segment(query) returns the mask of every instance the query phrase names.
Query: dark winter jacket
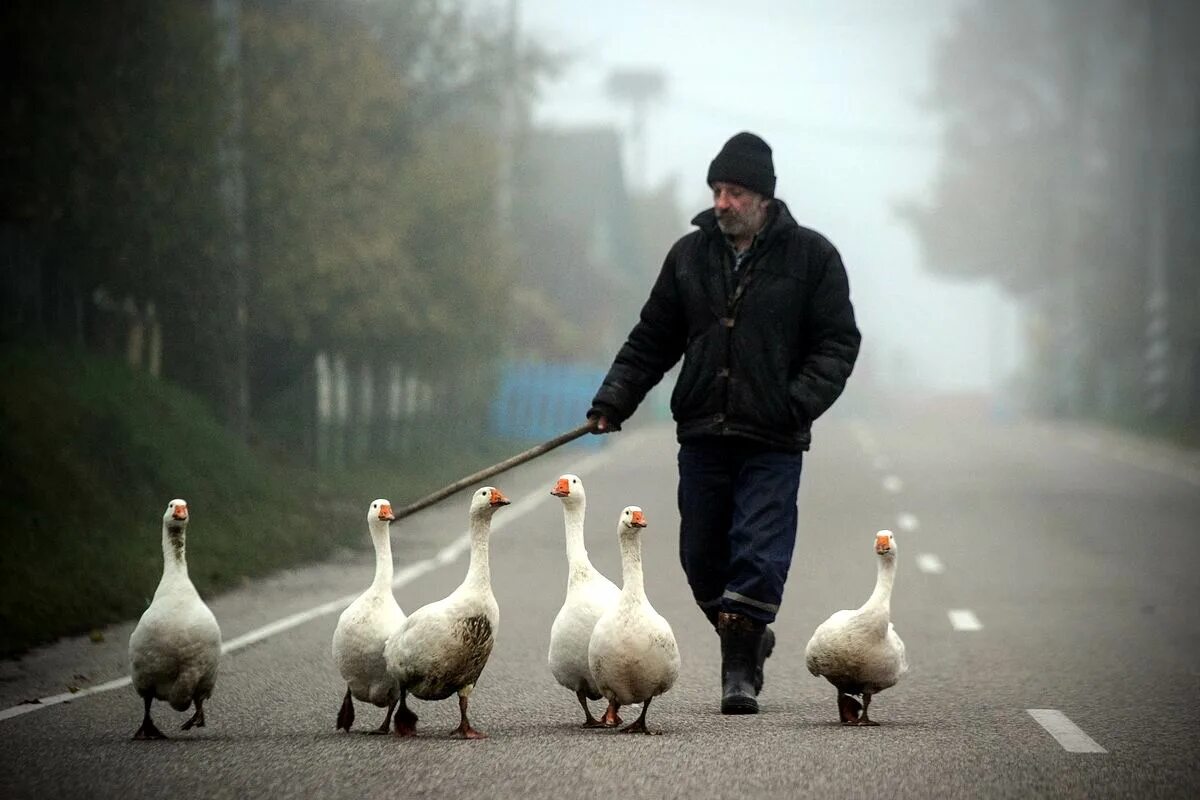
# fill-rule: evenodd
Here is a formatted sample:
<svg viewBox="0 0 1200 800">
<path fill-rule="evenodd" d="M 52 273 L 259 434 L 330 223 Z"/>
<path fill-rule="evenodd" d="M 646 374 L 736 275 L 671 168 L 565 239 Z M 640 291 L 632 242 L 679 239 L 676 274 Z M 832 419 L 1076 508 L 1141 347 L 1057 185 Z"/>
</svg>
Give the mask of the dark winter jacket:
<svg viewBox="0 0 1200 800">
<path fill-rule="evenodd" d="M 743 437 L 790 451 L 807 450 L 811 440 L 811 425 L 840 395 L 855 363 L 860 344 L 845 270 L 836 248 L 820 234 L 797 224 L 782 201 L 774 200 L 766 225 L 737 273 L 733 273 L 733 251 L 718 227 L 714 210 L 704 211 L 692 221 L 699 229 L 681 238 L 671 249 L 637 323 L 617 355 L 593 401 L 591 416 L 602 413 L 617 425 L 630 416 L 648 392 L 681 357 L 684 361 L 670 402 L 680 442 L 715 436 Z"/>
</svg>

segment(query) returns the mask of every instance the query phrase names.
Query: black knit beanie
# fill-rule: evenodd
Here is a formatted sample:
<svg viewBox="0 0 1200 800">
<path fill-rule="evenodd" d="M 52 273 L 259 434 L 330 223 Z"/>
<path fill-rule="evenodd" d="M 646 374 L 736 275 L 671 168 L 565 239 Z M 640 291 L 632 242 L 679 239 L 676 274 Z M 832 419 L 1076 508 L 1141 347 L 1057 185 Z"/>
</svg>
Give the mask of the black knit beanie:
<svg viewBox="0 0 1200 800">
<path fill-rule="evenodd" d="M 763 139 L 749 132 L 740 132 L 728 140 L 711 163 L 708 171 L 707 182 L 710 186 L 717 181 L 737 184 L 767 197 L 773 197 L 776 183 L 771 148 Z"/>
</svg>

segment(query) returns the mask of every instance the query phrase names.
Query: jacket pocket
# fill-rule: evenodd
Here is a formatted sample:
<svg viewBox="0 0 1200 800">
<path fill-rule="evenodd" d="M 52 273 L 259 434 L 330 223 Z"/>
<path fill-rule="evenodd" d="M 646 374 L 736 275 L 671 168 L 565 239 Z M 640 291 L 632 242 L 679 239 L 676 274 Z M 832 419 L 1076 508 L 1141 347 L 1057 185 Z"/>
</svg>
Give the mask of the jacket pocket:
<svg viewBox="0 0 1200 800">
<path fill-rule="evenodd" d="M 790 381 L 786 390 L 788 403 L 792 418 L 797 429 L 802 431 L 811 428 L 812 421 L 794 386 Z"/>
<path fill-rule="evenodd" d="M 688 420 L 714 413 L 718 410 L 723 400 L 718 394 L 715 381 L 717 358 L 715 351 L 719 344 L 712 332 L 707 332 L 695 338 L 689 343 L 684 356 L 682 367 L 671 396 L 670 405 L 673 417 L 678 421 Z"/>
</svg>

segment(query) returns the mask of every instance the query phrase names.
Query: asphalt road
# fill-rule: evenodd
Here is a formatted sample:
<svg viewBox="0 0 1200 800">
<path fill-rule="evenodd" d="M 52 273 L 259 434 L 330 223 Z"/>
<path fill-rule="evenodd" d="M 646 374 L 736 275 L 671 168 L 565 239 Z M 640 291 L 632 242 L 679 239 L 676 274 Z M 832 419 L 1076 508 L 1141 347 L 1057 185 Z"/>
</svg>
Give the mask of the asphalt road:
<svg viewBox="0 0 1200 800">
<path fill-rule="evenodd" d="M 1200 792 L 1200 623 L 1195 612 L 1200 598 L 1200 462 L 1195 455 L 1091 429 L 930 416 L 901 420 L 821 420 L 802 483 L 800 536 L 758 716 L 719 715 L 719 656 L 716 637 L 691 602 L 676 556 L 675 447 L 670 428 L 632 424 L 597 448 L 575 443 L 493 480 L 515 503 L 497 513 L 490 566 L 501 615 L 497 646 L 471 701 L 472 723 L 491 737 L 475 742 L 450 739 L 458 718 L 455 702 L 416 703 L 421 736 L 408 740 L 334 731 L 343 688 L 328 651 L 341 597 L 366 588 L 374 559 L 367 548 L 210 599 L 227 642 L 325 603 L 325 611 L 225 655 L 204 730 L 177 731 L 186 716 L 156 703 L 154 716 L 170 742 L 130 741 L 140 721 L 141 703 L 128 685 L 0 718 L 0 796 L 6 798 L 487 797 L 556 798 L 586 796 L 748 798 L 759 796 L 882 797 L 1191 797 Z M 588 491 L 587 543 L 593 562 L 619 582 L 615 519 L 625 504 L 642 505 L 650 522 L 644 540 L 648 596 L 674 627 L 683 659 L 679 682 L 647 715 L 658 738 L 581 730 L 575 697 L 554 683 L 545 662 L 550 626 L 564 596 L 565 564 L 561 506 L 548 492 L 559 473 L 579 472 Z M 803 649 L 815 626 L 832 612 L 865 602 L 874 582 L 873 532 L 894 529 L 900 558 L 892 610 L 912 671 L 870 706 L 878 728 L 841 728 L 831 688 L 804 668 Z M 94 687 L 126 674 L 125 646 L 132 623 L 108 629 L 102 642 L 68 641 L 0 666 L 0 713 L 30 699 Z M 453 544 L 466 530 L 466 500 L 458 496 L 393 526 L 397 570 L 410 569 L 395 593 L 406 612 L 452 591 L 465 573 L 466 553 Z M 189 531 L 189 559 L 203 560 L 204 519 L 198 508 Z M 357 729 L 375 728 L 383 712 L 359 705 Z M 365 505 L 388 490 L 370 486 L 361 499 Z M 147 547 L 158 548 L 157 531 L 147 531 Z"/>
</svg>

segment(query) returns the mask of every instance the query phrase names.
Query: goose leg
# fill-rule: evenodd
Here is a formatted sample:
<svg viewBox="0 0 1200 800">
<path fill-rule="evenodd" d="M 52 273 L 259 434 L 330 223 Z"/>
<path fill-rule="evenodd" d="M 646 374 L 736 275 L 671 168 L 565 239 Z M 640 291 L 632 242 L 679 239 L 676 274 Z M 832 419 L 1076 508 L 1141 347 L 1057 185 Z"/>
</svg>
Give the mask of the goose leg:
<svg viewBox="0 0 1200 800">
<path fill-rule="evenodd" d="M 837 695 L 837 701 L 841 723 L 845 725 L 850 725 L 857 724 L 862 706 L 855 698 L 848 694 L 839 691 Z"/>
<path fill-rule="evenodd" d="M 618 713 L 620 705 L 610 699 L 608 707 L 600 720 L 604 727 L 615 727 L 620 725 L 622 721 Z"/>
<path fill-rule="evenodd" d="M 459 727 L 451 734 L 459 738 L 472 739 L 479 739 L 486 738 L 487 735 L 473 728 L 468 721 L 467 716 L 468 699 L 466 695 L 460 693 L 459 698 L 459 703 L 461 719 Z"/>
<path fill-rule="evenodd" d="M 622 733 L 642 733 L 648 735 L 658 735 L 662 732 L 649 730 L 646 726 L 645 721 L 646 716 L 651 700 L 648 699 L 644 701 L 642 711 L 637 720 L 619 731 Z"/>
<path fill-rule="evenodd" d="M 203 700 L 199 698 L 194 699 L 195 711 L 192 717 L 181 726 L 181 730 L 188 730 L 193 727 L 205 727 L 205 718 L 202 704 Z"/>
<path fill-rule="evenodd" d="M 350 689 L 348 685 L 343 702 L 337 716 L 336 729 L 349 732 L 353 723 L 355 718 L 355 713 Z"/>
<path fill-rule="evenodd" d="M 861 726 L 878 726 L 879 723 L 873 721 L 868 718 L 868 708 L 871 697 L 871 693 L 864 690 L 862 697 L 863 697 L 862 706 L 862 714 L 858 720 L 857 724 Z"/>
<path fill-rule="evenodd" d="M 144 718 L 141 726 L 135 734 L 133 738 L 136 740 L 143 740 L 164 739 L 168 738 L 154 725 L 150 715 L 150 710 L 153 699 L 153 695 L 150 693 L 143 694 L 144 706 Z"/>
<path fill-rule="evenodd" d="M 388 703 L 385 719 L 380 727 L 369 732 L 371 735 L 385 735 L 389 733 L 393 713 L 399 699 L 393 699 Z"/>
<path fill-rule="evenodd" d="M 395 713 L 393 722 L 395 733 L 400 736 L 407 737 L 416 735 L 416 724 L 418 720 L 418 716 L 407 707 L 406 699 L 407 691 L 402 689 L 400 697 L 400 708 Z"/>
<path fill-rule="evenodd" d="M 605 723 L 601 720 L 594 719 L 587 702 L 587 698 L 585 690 L 581 689 L 576 691 L 578 700 L 585 713 L 586 720 L 582 727 L 585 728 L 592 728 L 605 727 Z"/>
</svg>

